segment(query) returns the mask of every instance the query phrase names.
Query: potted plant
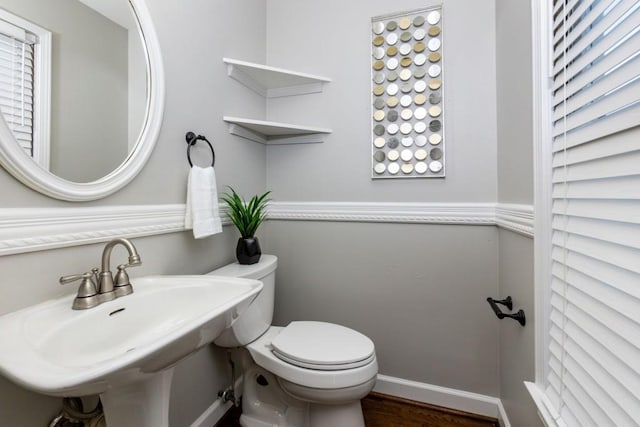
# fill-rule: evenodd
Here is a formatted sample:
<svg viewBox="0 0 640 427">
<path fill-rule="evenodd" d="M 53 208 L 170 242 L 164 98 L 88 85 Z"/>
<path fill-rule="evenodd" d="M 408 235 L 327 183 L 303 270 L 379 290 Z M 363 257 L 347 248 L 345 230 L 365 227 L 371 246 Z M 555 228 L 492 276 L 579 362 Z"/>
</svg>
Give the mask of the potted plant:
<svg viewBox="0 0 640 427">
<path fill-rule="evenodd" d="M 266 216 L 266 206 L 270 199 L 266 198 L 270 194 L 270 190 L 260 196 L 254 195 L 247 203 L 233 188 L 229 186 L 230 192 L 225 192 L 221 198 L 229 206 L 228 215 L 242 236 L 238 241 L 236 249 L 236 256 L 239 263 L 246 265 L 257 263 L 261 256 L 261 251 L 258 239 L 254 236 L 257 230 L 264 220 Z"/>
</svg>

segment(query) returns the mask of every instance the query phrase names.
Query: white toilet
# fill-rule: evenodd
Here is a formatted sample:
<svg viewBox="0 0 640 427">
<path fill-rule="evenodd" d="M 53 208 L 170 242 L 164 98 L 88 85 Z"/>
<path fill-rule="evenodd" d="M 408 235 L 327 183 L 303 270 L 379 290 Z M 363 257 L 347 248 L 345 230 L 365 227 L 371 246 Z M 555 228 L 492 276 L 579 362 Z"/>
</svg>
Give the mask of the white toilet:
<svg viewBox="0 0 640 427">
<path fill-rule="evenodd" d="M 252 360 L 245 362 L 241 425 L 245 427 L 365 427 L 360 402 L 373 388 L 378 370 L 374 344 L 368 337 L 354 330 L 331 323 L 307 321 L 292 322 L 286 327 L 271 326 L 273 312 L 277 256 L 263 254 L 259 262 L 252 265 L 229 264 L 208 274 L 258 279 L 264 283 L 263 290 L 247 309 L 214 343 L 223 347 L 246 347 Z"/>
</svg>

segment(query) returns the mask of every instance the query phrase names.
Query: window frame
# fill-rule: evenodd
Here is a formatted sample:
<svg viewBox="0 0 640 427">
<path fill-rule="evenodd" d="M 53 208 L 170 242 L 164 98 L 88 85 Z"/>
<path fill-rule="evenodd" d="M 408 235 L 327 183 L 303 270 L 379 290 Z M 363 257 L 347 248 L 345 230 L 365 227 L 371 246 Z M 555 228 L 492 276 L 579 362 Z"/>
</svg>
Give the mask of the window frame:
<svg viewBox="0 0 640 427">
<path fill-rule="evenodd" d="M 524 382 L 537 407 L 540 418 L 549 427 L 559 426 L 559 414 L 555 412 L 544 394 L 544 385 L 548 373 L 549 347 L 549 338 L 550 286 L 548 282 L 551 272 L 551 262 L 548 252 L 551 242 L 551 196 L 552 182 L 551 170 L 552 148 L 548 143 L 551 139 L 551 96 L 552 74 L 550 26 L 551 9 L 548 0 L 531 0 L 532 32 L 532 53 L 533 129 L 534 198 L 534 316 L 535 382 Z"/>
<path fill-rule="evenodd" d="M 50 171 L 51 119 L 51 85 L 52 63 L 52 33 L 44 28 L 0 8 L 0 19 L 38 36 L 38 43 L 34 45 L 34 101 L 33 140 L 33 160 L 45 170 Z"/>
</svg>

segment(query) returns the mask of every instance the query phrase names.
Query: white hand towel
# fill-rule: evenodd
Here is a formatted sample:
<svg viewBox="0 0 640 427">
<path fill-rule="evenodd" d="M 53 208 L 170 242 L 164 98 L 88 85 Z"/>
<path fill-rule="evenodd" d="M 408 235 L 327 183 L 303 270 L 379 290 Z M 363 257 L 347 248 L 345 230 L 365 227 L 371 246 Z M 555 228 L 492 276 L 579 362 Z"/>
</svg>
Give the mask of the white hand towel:
<svg viewBox="0 0 640 427">
<path fill-rule="evenodd" d="M 187 188 L 186 214 L 185 219 L 185 228 L 189 229 L 193 228 L 194 238 L 198 239 L 222 232 L 222 224 L 219 212 L 218 199 L 215 172 L 213 167 L 202 168 L 194 165 L 189 172 Z"/>
</svg>

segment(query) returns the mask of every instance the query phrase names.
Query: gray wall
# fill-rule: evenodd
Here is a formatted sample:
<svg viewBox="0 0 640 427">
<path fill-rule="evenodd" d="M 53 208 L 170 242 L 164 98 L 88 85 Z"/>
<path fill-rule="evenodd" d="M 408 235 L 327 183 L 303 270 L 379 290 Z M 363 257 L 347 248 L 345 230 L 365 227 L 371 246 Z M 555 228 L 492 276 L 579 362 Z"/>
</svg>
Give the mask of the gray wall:
<svg viewBox="0 0 640 427">
<path fill-rule="evenodd" d="M 493 202 L 497 201 L 494 0 L 445 0 L 443 6 L 445 119 L 447 150 L 447 179 L 371 180 L 371 55 L 371 17 L 436 5 L 441 2 L 417 0 L 300 2 L 295 0 L 268 0 L 267 55 L 268 64 L 331 77 L 324 93 L 268 100 L 267 113 L 271 120 L 325 126 L 334 129 L 323 144 L 296 146 L 274 146 L 267 149 L 267 185 L 276 200 L 293 201 L 463 202 Z M 278 324 L 309 318 L 346 324 L 366 333 L 374 340 L 382 374 L 491 395 L 498 396 L 498 358 L 497 323 L 484 298 L 497 292 L 497 231 L 495 227 L 362 223 L 271 221 L 265 226 L 264 249 L 280 257 L 275 319 Z"/>
<path fill-rule="evenodd" d="M 50 170 L 67 179 L 78 182 L 87 182 L 103 176 L 112 170 L 124 160 L 128 152 L 127 139 L 128 92 L 127 87 L 128 62 L 127 57 L 128 31 L 76 0 L 67 0 L 52 2 L 37 0 L 1 0 L 0 6 L 52 32 L 51 125 L 51 147 Z"/>
<path fill-rule="evenodd" d="M 531 5 L 529 0 L 496 0 L 497 99 L 498 147 L 498 199 L 500 203 L 533 204 L 532 77 Z M 513 321 L 502 321 L 499 328 L 500 346 L 500 397 L 513 426 L 540 426 L 541 422 L 537 416 L 534 404 L 524 386 L 522 381 L 534 379 L 534 343 L 535 339 L 534 318 L 534 298 L 533 239 L 504 230 L 499 230 L 499 298 L 511 295 L 514 301 L 514 309 L 524 309 L 528 321 L 525 329 Z"/>
<path fill-rule="evenodd" d="M 279 256 L 274 324 L 285 325 L 294 320 L 321 320 L 345 325 L 365 333 L 374 341 L 381 374 L 490 395 L 498 396 L 498 362 L 495 315 L 488 309 L 485 298 L 497 291 L 496 255 L 498 242 L 495 227 L 319 222 L 269 221 L 263 239 L 265 251 Z"/>
<path fill-rule="evenodd" d="M 217 159 L 216 169 L 219 188 L 229 183 L 244 193 L 257 193 L 265 190 L 265 150 L 263 146 L 229 135 L 221 117 L 230 108 L 258 117 L 264 114 L 264 103 L 258 96 L 228 79 L 221 57 L 234 56 L 259 62 L 265 60 L 265 3 L 261 0 L 248 0 L 240 2 L 187 0 L 179 2 L 168 0 L 147 0 L 161 44 L 166 76 L 166 105 L 163 125 L 156 149 L 140 175 L 125 189 L 105 199 L 89 203 L 73 204 L 47 198 L 25 187 L 0 168 L 1 204 L 2 208 L 184 203 L 188 168 L 184 136 L 188 129 L 205 135 L 215 144 Z M 0 313 L 5 313 L 65 293 L 74 292 L 73 287 L 61 288 L 56 279 L 61 275 L 83 271 L 98 264 L 103 244 L 78 247 L 0 257 L 0 270 L 3 278 L 0 282 Z M 236 231 L 226 226 L 223 234 L 195 242 L 188 232 L 134 239 L 143 259 L 143 266 L 131 271 L 132 277 L 153 273 L 204 273 L 233 260 Z M 228 382 L 228 371 L 224 352 L 207 348 L 181 363 L 176 369 L 170 412 L 171 427 L 189 426 L 216 398 L 216 392 Z M 29 393 L 0 376 L 0 411 L 3 426 L 45 426 L 60 407 L 60 400 Z M 206 165 L 210 160 L 206 151 L 193 154 L 196 161 Z M 113 255 L 114 263 L 126 255 L 119 249 Z"/>
</svg>

